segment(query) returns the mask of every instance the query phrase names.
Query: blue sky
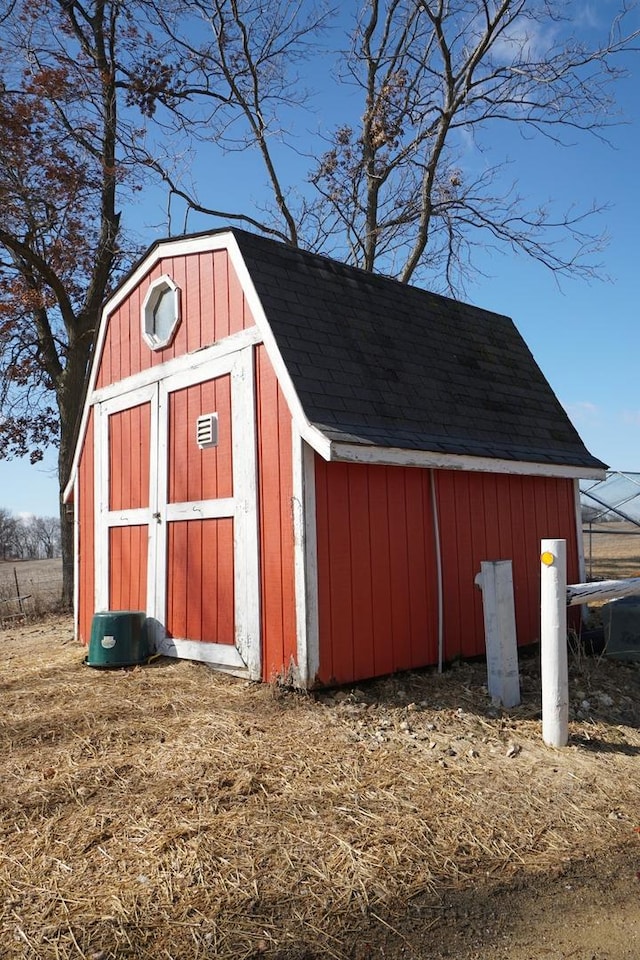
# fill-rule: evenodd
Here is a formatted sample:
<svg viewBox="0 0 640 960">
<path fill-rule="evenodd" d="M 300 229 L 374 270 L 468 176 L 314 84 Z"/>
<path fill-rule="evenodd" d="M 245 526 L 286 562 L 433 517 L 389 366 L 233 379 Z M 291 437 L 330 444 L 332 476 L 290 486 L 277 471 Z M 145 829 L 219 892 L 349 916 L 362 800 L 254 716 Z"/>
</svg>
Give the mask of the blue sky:
<svg viewBox="0 0 640 960">
<path fill-rule="evenodd" d="M 618 101 L 627 121 L 611 130 L 612 147 L 591 139 L 569 149 L 550 144 L 504 144 L 521 191 L 537 200 L 554 199 L 588 208 L 594 200 L 609 207 L 599 222 L 611 239 L 602 257 L 603 271 L 610 278 L 594 281 L 562 280 L 561 285 L 540 265 L 511 253 L 483 255 L 480 263 L 486 276 L 468 287 L 464 299 L 512 317 L 590 451 L 614 469 L 640 471 L 640 241 L 640 61 L 631 55 L 626 61 L 632 75 L 619 84 Z M 55 454 L 49 454 L 42 463 L 32 467 L 27 461 L 0 461 L 0 506 L 17 513 L 29 512 L 41 515 L 57 514 L 57 484 Z M 167 232 L 162 225 L 164 206 L 156 194 L 148 193 L 136 216 L 135 225 L 144 243 L 150 243 Z M 208 222 L 191 220 L 188 229 L 206 229 Z M 229 161 L 236 172 L 240 157 Z M 229 176 L 223 166 L 218 177 Z M 322 109 L 332 109 L 328 100 Z"/>
</svg>

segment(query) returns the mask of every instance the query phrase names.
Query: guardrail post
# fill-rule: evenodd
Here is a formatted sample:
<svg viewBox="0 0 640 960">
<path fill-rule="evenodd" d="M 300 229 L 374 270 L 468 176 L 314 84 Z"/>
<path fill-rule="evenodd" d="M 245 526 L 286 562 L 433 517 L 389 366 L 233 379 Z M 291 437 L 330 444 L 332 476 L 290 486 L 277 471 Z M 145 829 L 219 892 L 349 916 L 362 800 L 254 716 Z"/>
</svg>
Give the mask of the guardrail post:
<svg viewBox="0 0 640 960">
<path fill-rule="evenodd" d="M 567 621 L 566 540 L 546 539 L 541 541 L 541 667 L 542 689 L 542 733 L 544 742 L 555 747 L 567 746 L 568 740 L 568 684 Z"/>
<path fill-rule="evenodd" d="M 482 588 L 488 678 L 487 687 L 490 695 L 500 700 L 506 709 L 520 704 L 520 690 L 513 588 L 512 561 L 481 561 L 481 574 L 476 576 L 475 583 Z"/>
</svg>

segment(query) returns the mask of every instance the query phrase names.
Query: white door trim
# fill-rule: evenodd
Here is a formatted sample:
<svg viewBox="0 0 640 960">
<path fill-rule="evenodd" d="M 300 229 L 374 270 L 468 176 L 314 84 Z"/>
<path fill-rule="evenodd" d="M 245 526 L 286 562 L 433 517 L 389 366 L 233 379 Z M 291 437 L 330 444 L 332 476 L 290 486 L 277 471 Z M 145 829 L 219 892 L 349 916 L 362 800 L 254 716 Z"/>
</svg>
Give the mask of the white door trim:
<svg viewBox="0 0 640 960">
<path fill-rule="evenodd" d="M 154 436 L 157 432 L 156 422 L 157 416 L 157 384 L 151 384 L 106 400 L 95 407 L 95 464 L 95 489 L 96 493 L 95 516 L 95 610 L 107 610 L 109 605 L 110 564 L 109 549 L 109 531 L 112 527 L 140 525 L 148 525 L 151 537 L 150 525 L 154 508 L 154 472 L 150 471 L 149 507 L 145 508 L 113 511 L 109 509 L 109 419 L 113 414 L 145 404 L 150 402 L 150 463 L 154 463 Z M 149 568 L 147 574 L 148 592 L 152 572 Z"/>
<path fill-rule="evenodd" d="M 147 581 L 147 616 L 155 621 L 155 642 L 159 651 L 167 655 L 203 661 L 254 679 L 261 679 L 260 608 L 255 387 L 253 341 L 243 340 L 241 349 L 208 358 L 210 362 L 193 364 L 188 368 L 178 367 L 172 375 L 139 385 L 134 389 L 110 395 L 95 405 L 95 429 L 96 527 L 95 531 L 96 609 L 106 609 L 109 601 L 109 528 L 118 526 L 147 524 L 149 532 Z M 231 517 L 234 521 L 234 601 L 235 645 L 166 637 L 163 632 L 166 619 L 167 549 L 167 523 L 195 518 L 200 519 Z M 169 397 L 172 392 L 229 374 L 231 382 L 231 417 L 233 497 L 168 504 L 168 461 Z M 113 414 L 147 402 L 151 403 L 149 507 L 132 510 L 109 511 L 109 417 Z"/>
<path fill-rule="evenodd" d="M 158 638 L 158 650 L 169 655 L 200 660 L 249 675 L 253 679 L 261 679 L 261 670 L 256 436 L 253 355 L 253 342 L 238 350 L 213 358 L 207 363 L 180 370 L 160 381 L 159 390 L 160 439 L 157 510 L 161 515 L 157 537 L 156 600 L 156 619 L 162 624 L 166 616 L 167 550 L 167 524 L 176 521 L 230 517 L 234 522 L 234 604 L 235 646 L 180 638 Z M 176 391 L 229 374 L 231 383 L 231 416 L 233 496 L 211 500 L 168 503 L 168 416 L 170 395 Z"/>
</svg>

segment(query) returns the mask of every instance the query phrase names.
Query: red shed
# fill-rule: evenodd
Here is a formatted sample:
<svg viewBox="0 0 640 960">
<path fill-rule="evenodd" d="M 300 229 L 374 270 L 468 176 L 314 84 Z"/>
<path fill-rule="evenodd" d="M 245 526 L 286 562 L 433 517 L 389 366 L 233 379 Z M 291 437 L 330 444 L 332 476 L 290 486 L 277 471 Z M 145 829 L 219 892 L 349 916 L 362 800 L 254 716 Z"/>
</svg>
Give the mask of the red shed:
<svg viewBox="0 0 640 960">
<path fill-rule="evenodd" d="M 570 581 L 581 579 L 576 478 L 601 476 L 604 466 L 588 453 L 512 322 L 504 317 L 239 230 L 232 229 L 156 242 L 111 297 L 104 308 L 67 497 L 75 501 L 78 637 L 86 644 L 95 610 L 142 609 L 155 625 L 156 646 L 163 653 L 200 660 L 254 679 L 286 678 L 303 687 L 349 682 L 484 652 L 481 594 L 473 582 L 483 560 L 512 559 L 519 643 L 535 641 L 539 628 L 539 539 L 566 538 Z"/>
</svg>

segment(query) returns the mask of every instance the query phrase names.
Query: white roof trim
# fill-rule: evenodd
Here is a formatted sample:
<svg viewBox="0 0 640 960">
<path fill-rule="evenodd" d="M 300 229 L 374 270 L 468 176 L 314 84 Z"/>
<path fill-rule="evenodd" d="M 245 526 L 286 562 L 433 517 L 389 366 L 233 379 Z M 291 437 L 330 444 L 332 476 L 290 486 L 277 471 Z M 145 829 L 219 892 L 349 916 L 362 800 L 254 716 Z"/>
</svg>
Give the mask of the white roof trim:
<svg viewBox="0 0 640 960">
<path fill-rule="evenodd" d="M 510 460 L 476 456 L 452 454 L 396 448 L 343 443 L 332 440 L 329 459 L 337 461 L 389 465 L 398 465 L 478 472 L 569 478 L 595 479 L 604 477 L 606 473 L 605 469 Z"/>
<path fill-rule="evenodd" d="M 330 443 L 327 437 L 316 427 L 309 422 L 305 414 L 289 373 L 279 349 L 251 277 L 234 235 L 230 233 L 225 235 L 229 238 L 226 247 L 241 284 L 246 298 L 272 364 L 293 418 L 294 426 L 305 440 L 325 459 L 329 459 Z"/>
</svg>

